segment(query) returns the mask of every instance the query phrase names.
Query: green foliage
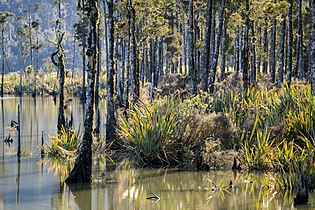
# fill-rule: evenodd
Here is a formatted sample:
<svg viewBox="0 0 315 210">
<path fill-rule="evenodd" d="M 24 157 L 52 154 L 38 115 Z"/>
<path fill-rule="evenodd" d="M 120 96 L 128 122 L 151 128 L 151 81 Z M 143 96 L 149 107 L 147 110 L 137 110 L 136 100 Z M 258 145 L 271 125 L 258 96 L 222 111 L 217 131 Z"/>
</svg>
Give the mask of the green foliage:
<svg viewBox="0 0 315 210">
<path fill-rule="evenodd" d="M 120 126 L 118 132 L 123 145 L 128 152 L 137 160 L 144 164 L 144 165 L 158 163 L 164 164 L 173 162 L 177 158 L 173 153 L 177 152 L 175 148 L 178 143 L 174 135 L 175 130 L 178 123 L 178 119 L 175 115 L 175 101 L 166 99 L 164 100 L 152 102 L 152 105 L 144 104 L 134 105 L 132 110 L 129 111 L 127 118 L 121 117 L 120 122 Z"/>
<path fill-rule="evenodd" d="M 76 130 L 73 131 L 68 129 L 62 128 L 61 133 L 57 133 L 53 136 L 49 135 L 50 141 L 50 142 L 42 146 L 39 145 L 39 147 L 44 154 L 49 157 L 75 157 L 76 155 L 76 150 L 78 149 L 80 142 L 80 132 Z"/>
</svg>

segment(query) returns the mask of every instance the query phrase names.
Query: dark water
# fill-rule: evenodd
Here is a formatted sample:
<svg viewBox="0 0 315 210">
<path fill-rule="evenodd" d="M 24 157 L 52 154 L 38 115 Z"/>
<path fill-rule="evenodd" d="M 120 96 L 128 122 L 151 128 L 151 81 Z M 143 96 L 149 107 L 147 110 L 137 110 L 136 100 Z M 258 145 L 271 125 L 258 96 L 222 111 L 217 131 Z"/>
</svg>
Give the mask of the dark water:
<svg viewBox="0 0 315 210">
<path fill-rule="evenodd" d="M 266 174 L 255 174 L 224 172 L 203 172 L 181 171 L 173 169 L 136 169 L 127 164 L 117 164 L 116 168 L 108 162 L 94 161 L 94 171 L 104 173 L 103 179 L 96 178 L 92 186 L 70 186 L 60 184 L 61 177 L 57 171 L 58 167 L 54 163 L 50 164 L 41 163 L 39 151 L 37 146 L 41 141 L 42 130 L 46 140 L 48 134 L 52 134 L 56 131 L 57 117 L 57 107 L 51 98 L 38 98 L 35 105 L 33 98 L 4 98 L 0 103 L 0 210 L 9 209 L 60 209 L 64 210 L 73 209 L 98 209 L 113 210 L 120 209 L 124 210 L 131 209 L 235 209 L 315 209 L 314 202 L 315 194 L 311 193 L 308 205 L 297 208 L 293 206 L 293 195 L 286 191 L 272 191 L 263 187 L 266 183 Z M 22 157 L 19 162 L 16 157 L 17 140 L 15 131 L 11 131 L 14 141 L 10 146 L 4 143 L 3 139 L 9 135 L 8 125 L 12 119 L 17 121 L 17 107 L 19 103 L 21 107 Z M 74 126 L 78 127 L 82 121 L 83 113 L 83 108 L 78 99 L 74 99 L 71 107 L 74 117 Z M 146 199 L 154 194 L 161 199 Z M 230 179 L 233 183 L 233 188 L 227 189 Z M 220 189 L 216 191 L 212 191 L 213 183 Z M 100 109 L 105 111 L 105 104 L 102 103 Z M 245 180 L 250 180 L 254 183 L 249 183 Z"/>
</svg>

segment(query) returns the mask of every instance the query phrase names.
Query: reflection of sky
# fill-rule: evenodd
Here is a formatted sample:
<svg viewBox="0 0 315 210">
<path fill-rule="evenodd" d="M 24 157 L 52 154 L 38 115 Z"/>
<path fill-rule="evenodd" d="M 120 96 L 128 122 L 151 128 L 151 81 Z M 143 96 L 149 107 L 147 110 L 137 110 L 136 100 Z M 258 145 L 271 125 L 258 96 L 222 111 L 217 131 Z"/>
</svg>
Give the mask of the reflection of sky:
<svg viewBox="0 0 315 210">
<path fill-rule="evenodd" d="M 17 116 L 18 104 L 20 104 L 21 112 L 21 141 L 22 153 L 24 152 L 29 155 L 32 151 L 33 155 L 40 153 L 37 145 L 41 143 L 42 133 L 43 131 L 44 140 L 48 140 L 48 134 L 52 135 L 56 132 L 57 128 L 58 111 L 59 103 L 58 98 L 55 106 L 52 97 L 36 97 L 36 104 L 32 97 L 21 97 L 21 101 L 19 97 L 4 97 L 4 99 L 0 99 L 0 141 L 9 135 L 8 126 L 11 120 L 18 121 Z M 71 110 L 73 113 L 73 124 L 74 128 L 80 127 L 82 132 L 83 106 L 78 98 L 74 98 L 69 109 L 65 110 L 65 114 L 70 120 Z M 10 148 L 0 143 L 0 156 L 4 153 L 8 155 L 14 155 L 17 147 L 17 132 L 15 131 L 10 134 L 14 141 Z M 104 134 L 104 124 L 103 119 L 106 115 L 101 112 L 101 133 Z M 100 110 L 105 110 L 105 100 L 100 100 Z M 2 108 L 2 103 L 3 105 L 3 111 Z"/>
</svg>

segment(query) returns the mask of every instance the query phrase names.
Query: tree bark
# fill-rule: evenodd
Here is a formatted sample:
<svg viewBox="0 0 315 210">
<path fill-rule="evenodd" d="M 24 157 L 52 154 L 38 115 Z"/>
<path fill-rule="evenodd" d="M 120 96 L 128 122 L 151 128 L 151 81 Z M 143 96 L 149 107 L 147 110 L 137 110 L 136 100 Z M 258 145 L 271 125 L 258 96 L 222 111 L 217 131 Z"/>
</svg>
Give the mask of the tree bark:
<svg viewBox="0 0 315 210">
<path fill-rule="evenodd" d="M 114 94 L 114 77 L 115 73 L 114 66 L 114 17 L 113 13 L 114 9 L 114 5 L 113 0 L 109 0 L 108 3 L 108 22 L 109 32 L 108 37 L 109 35 L 108 49 L 109 53 L 108 58 L 108 67 L 109 67 L 107 71 L 107 110 L 106 131 L 106 140 L 107 142 L 111 142 L 115 140 L 116 138 L 116 122 L 115 115 Z M 126 76 L 129 77 L 129 75 Z"/>
<path fill-rule="evenodd" d="M 315 31 L 315 0 L 311 0 L 312 6 L 312 13 L 311 30 L 312 35 L 311 38 L 311 47 L 310 51 L 311 57 L 311 66 L 310 70 L 311 70 L 309 74 L 310 74 L 311 85 L 312 85 L 311 87 L 313 95 L 315 95 L 315 37 L 314 39 Z"/>
<path fill-rule="evenodd" d="M 292 66 L 293 58 L 292 60 L 293 53 L 293 49 L 292 51 L 293 45 L 293 25 L 292 21 L 293 5 L 293 0 L 289 0 L 290 8 L 289 6 L 288 17 L 288 29 L 287 34 L 288 32 L 287 49 L 287 69 L 286 80 L 289 85 L 291 83 L 292 73 Z"/>
<path fill-rule="evenodd" d="M 131 70 L 133 78 L 133 103 L 135 103 L 140 97 L 140 84 L 139 69 L 138 62 L 137 47 L 135 31 L 136 31 L 135 24 L 135 19 L 136 19 L 135 15 L 135 11 L 132 5 L 132 1 L 130 0 L 129 1 L 129 12 L 130 18 L 131 46 L 130 59 L 131 65 Z"/>
<path fill-rule="evenodd" d="M 195 57 L 194 35 L 194 19 L 193 4 L 193 0 L 190 0 L 189 3 L 189 14 L 188 33 L 188 63 L 189 75 L 191 75 L 192 93 L 195 94 L 197 93 L 197 77 L 195 65 Z"/>
<path fill-rule="evenodd" d="M 273 18 L 272 23 L 271 33 L 270 38 L 270 59 L 269 63 L 271 76 L 272 80 L 272 83 L 275 83 L 275 79 L 276 63 L 275 56 L 276 38 L 276 28 L 277 22 L 275 18 Z M 274 3 L 276 3 L 276 0 L 274 0 Z"/>
<path fill-rule="evenodd" d="M 235 28 L 235 33 L 234 48 L 234 71 L 237 75 L 238 74 L 240 65 L 239 62 L 240 55 L 239 54 L 239 30 L 237 26 Z"/>
<path fill-rule="evenodd" d="M 223 25 L 224 17 L 225 4 L 226 0 L 222 0 L 220 8 L 219 20 L 218 31 L 217 29 L 215 48 L 214 53 L 212 56 L 212 61 L 210 73 L 210 77 L 209 92 L 212 93 L 214 92 L 214 86 L 216 74 L 217 68 L 218 59 L 219 53 L 219 49 L 222 36 Z"/>
<path fill-rule="evenodd" d="M 97 40 L 97 25 L 99 18 L 98 14 L 97 0 L 91 0 L 87 1 L 84 1 L 82 10 L 86 13 L 89 23 L 88 48 L 86 54 L 88 58 L 88 79 L 87 94 L 85 106 L 85 110 L 84 125 L 83 132 L 82 143 L 79 150 L 79 154 L 76 160 L 74 167 L 66 180 L 66 184 L 77 183 L 87 183 L 91 181 L 92 169 L 92 141 L 93 121 L 94 111 L 93 107 L 94 103 L 95 85 L 95 78 L 98 52 L 96 40 Z"/>
<path fill-rule="evenodd" d="M 203 61 L 203 71 L 202 86 L 202 90 L 204 91 L 208 91 L 208 83 L 210 67 L 210 45 L 211 33 L 212 25 L 211 27 L 212 8 L 212 0 L 208 0 L 207 3 L 206 23 L 206 25 L 204 37 L 204 42 Z"/>
<path fill-rule="evenodd" d="M 220 75 L 220 81 L 223 81 L 225 78 L 226 59 L 226 37 L 225 39 L 226 35 L 226 28 L 224 24 L 223 25 L 222 39 L 221 44 L 221 61 L 220 72 L 221 70 Z"/>
<path fill-rule="evenodd" d="M 285 46 L 284 47 L 285 41 L 285 33 L 286 23 L 284 15 L 280 24 L 280 33 L 279 42 L 280 40 L 279 47 L 279 54 L 278 73 L 277 86 L 279 89 L 282 85 L 283 81 L 284 63 L 284 56 L 285 50 L 284 52 Z"/>
<path fill-rule="evenodd" d="M 266 25 L 264 28 L 264 33 L 263 37 L 264 35 L 263 41 L 264 53 L 263 68 L 263 73 L 266 74 L 267 74 L 268 70 L 268 26 Z M 266 24 L 269 24 L 267 22 L 266 20 Z"/>
<path fill-rule="evenodd" d="M 64 48 L 63 50 L 62 42 L 64 37 L 64 33 L 60 34 L 62 35 L 57 35 L 58 39 L 57 48 L 58 48 L 51 56 L 52 63 L 58 68 L 59 74 L 59 88 L 60 94 L 59 92 L 60 97 L 59 102 L 58 121 L 57 126 L 58 132 L 61 132 L 62 128 L 65 127 L 65 123 L 64 106 L 64 93 L 65 73 L 64 54 Z M 58 61 L 55 60 L 55 56 L 59 57 L 58 58 Z"/>
<path fill-rule="evenodd" d="M 300 75 L 300 79 L 302 79 L 304 75 L 303 70 L 303 53 L 302 36 L 303 36 L 302 31 L 302 0 L 298 0 L 298 13 L 297 28 L 296 47 L 295 61 L 296 60 L 294 71 L 294 77 L 297 77 L 298 73 Z"/>
<path fill-rule="evenodd" d="M 243 79 L 243 88 L 244 92 L 247 92 L 249 85 L 248 70 L 249 72 L 249 59 L 248 40 L 248 30 L 250 22 L 249 17 L 249 13 L 248 15 L 249 9 L 249 0 L 246 0 L 246 10 L 245 19 L 244 32 L 244 36 L 242 48 L 242 61 Z"/>
<path fill-rule="evenodd" d="M 250 44 L 250 62 L 250 78 L 251 82 L 250 82 L 252 86 L 254 86 L 256 82 L 256 76 L 257 72 L 256 65 L 256 53 L 254 39 L 255 34 L 254 31 L 254 25 L 253 20 L 250 25 L 250 35 L 251 39 Z"/>
</svg>

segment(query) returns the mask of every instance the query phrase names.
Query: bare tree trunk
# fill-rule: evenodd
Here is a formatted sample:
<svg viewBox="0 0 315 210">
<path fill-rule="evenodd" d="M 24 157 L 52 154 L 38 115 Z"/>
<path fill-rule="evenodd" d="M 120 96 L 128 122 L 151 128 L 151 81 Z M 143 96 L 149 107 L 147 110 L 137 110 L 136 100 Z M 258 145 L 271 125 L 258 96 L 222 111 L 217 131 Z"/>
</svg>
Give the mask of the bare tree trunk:
<svg viewBox="0 0 315 210">
<path fill-rule="evenodd" d="M 51 56 L 52 63 L 58 68 L 59 74 L 59 87 L 60 91 L 59 96 L 60 94 L 59 105 L 58 118 L 58 122 L 57 126 L 58 132 L 61 132 L 62 128 L 65 127 L 65 123 L 64 106 L 64 93 L 65 73 L 64 54 L 64 50 L 62 46 L 62 42 L 64 37 L 64 33 L 57 35 L 58 39 L 57 48 L 58 48 Z M 55 60 L 55 56 L 59 57 L 58 58 L 58 61 Z"/>
<path fill-rule="evenodd" d="M 303 38 L 302 29 L 302 0 L 298 0 L 298 15 L 297 28 L 296 47 L 296 51 L 295 58 L 296 62 L 294 70 L 294 77 L 297 77 L 298 73 L 300 75 L 300 79 L 302 79 L 304 75 L 303 70 L 303 53 L 302 36 Z"/>
<path fill-rule="evenodd" d="M 83 9 L 88 17 L 89 25 L 88 48 L 86 53 L 88 57 L 88 77 L 87 96 L 86 100 L 85 109 L 84 125 L 83 132 L 82 143 L 79 150 L 79 154 L 76 160 L 74 167 L 66 180 L 66 184 L 75 183 L 87 183 L 91 181 L 92 169 L 92 142 L 93 120 L 94 111 L 93 107 L 94 103 L 94 95 L 96 67 L 98 59 L 97 46 L 96 39 L 97 41 L 97 26 L 99 18 L 98 14 L 97 0 L 90 0 L 88 1 L 84 1 L 82 10 Z"/>
<path fill-rule="evenodd" d="M 226 37 L 225 39 L 226 35 L 226 28 L 224 24 L 223 25 L 222 39 L 221 44 L 221 62 L 220 71 L 221 69 L 220 76 L 220 81 L 223 81 L 225 78 L 226 59 Z"/>
<path fill-rule="evenodd" d="M 267 74 L 268 68 L 268 26 L 266 25 L 264 28 L 264 33 L 263 37 L 264 35 L 263 41 L 264 49 L 264 53 L 263 68 L 263 73 L 266 74 Z M 267 22 L 266 20 L 266 24 L 269 24 Z"/>
<path fill-rule="evenodd" d="M 237 75 L 238 74 L 240 65 L 239 62 L 240 55 L 239 54 L 239 30 L 237 26 L 235 28 L 235 33 L 234 48 L 234 71 Z"/>
<path fill-rule="evenodd" d="M 243 79 L 243 86 L 244 92 L 247 92 L 249 85 L 248 70 L 249 72 L 249 60 L 248 39 L 248 28 L 250 23 L 249 16 L 247 13 L 245 16 L 244 35 L 242 50 L 242 61 Z M 249 9 L 249 0 L 246 0 L 246 10 L 248 13 Z"/>
<path fill-rule="evenodd" d="M 210 72 L 210 80 L 209 89 L 210 93 L 213 93 L 214 91 L 214 87 L 215 79 L 216 75 L 217 67 L 219 52 L 220 44 L 222 36 L 223 25 L 224 17 L 225 4 L 226 0 L 222 0 L 220 8 L 219 20 L 218 31 L 217 29 L 215 48 L 214 53 L 212 56 L 212 62 Z"/>
<path fill-rule="evenodd" d="M 82 83 L 81 100 L 84 104 L 86 100 L 86 87 L 85 83 L 86 77 L 86 54 L 85 56 L 86 52 L 86 41 L 84 40 L 82 44 L 82 66 L 83 64 L 82 69 Z"/>
<path fill-rule="evenodd" d="M 270 59 L 269 64 L 270 70 L 272 81 L 272 83 L 275 83 L 275 79 L 276 63 L 275 57 L 276 57 L 275 53 L 276 43 L 276 27 L 277 23 L 275 18 L 273 18 L 272 23 L 271 33 L 270 38 Z M 274 0 L 274 3 L 276 3 L 276 0 Z"/>
<path fill-rule="evenodd" d="M 203 61 L 203 72 L 202 85 L 202 89 L 203 91 L 207 91 L 208 89 L 208 83 L 210 67 L 210 45 L 211 33 L 212 25 L 211 27 L 212 8 L 212 0 L 208 0 L 207 2 L 207 6 L 206 11 L 207 9 L 206 18 L 206 25 L 204 37 L 204 42 Z"/>
<path fill-rule="evenodd" d="M 135 32 L 136 31 L 135 24 L 135 19 L 136 19 L 135 15 L 135 11 L 132 5 L 132 1 L 130 0 L 129 1 L 129 13 L 130 17 L 131 41 L 131 52 L 130 57 L 131 65 L 131 70 L 133 77 L 133 84 L 134 82 L 133 89 L 133 103 L 135 103 L 140 97 L 140 85 L 139 70 L 138 61 L 137 50 L 137 46 Z"/>
<path fill-rule="evenodd" d="M 315 0 L 311 0 L 312 6 L 312 19 L 311 26 L 312 32 L 311 30 L 312 35 L 311 42 L 311 52 L 310 50 L 311 58 L 311 63 L 310 74 L 309 72 L 311 82 L 313 95 L 315 95 L 315 37 L 314 39 L 315 31 Z"/>
<path fill-rule="evenodd" d="M 288 84 L 292 83 L 291 82 L 292 74 L 292 64 L 293 58 L 292 60 L 293 55 L 291 54 L 293 54 L 292 50 L 293 46 L 293 25 L 292 21 L 293 5 L 293 0 L 289 0 L 290 8 L 289 6 L 288 17 L 288 28 L 287 35 L 288 33 L 287 44 L 287 70 L 286 79 Z M 296 76 L 295 74 L 294 76 Z"/>
<path fill-rule="evenodd" d="M 194 52 L 195 47 L 194 44 L 194 21 L 193 4 L 193 0 L 190 0 L 189 3 L 189 11 L 188 36 L 188 63 L 189 75 L 191 75 L 192 91 L 193 95 L 197 93 L 197 76 L 195 66 L 195 62 L 194 57 L 195 59 Z"/>
<path fill-rule="evenodd" d="M 107 111 L 106 130 L 106 140 L 107 142 L 111 142 L 115 140 L 116 136 L 116 122 L 115 115 L 114 94 L 114 77 L 115 73 L 114 66 L 114 18 L 113 14 L 114 6 L 113 0 L 109 0 L 108 2 L 107 0 L 108 6 L 108 16 L 109 32 L 108 37 L 109 35 L 108 52 L 109 50 L 108 61 L 108 67 L 109 67 L 107 71 Z M 129 75 L 126 76 L 129 77 Z"/>
<path fill-rule="evenodd" d="M 280 33 L 279 42 L 280 40 L 279 47 L 279 58 L 278 71 L 278 75 L 277 86 L 279 89 L 282 85 L 283 81 L 284 63 L 284 53 L 285 45 L 285 30 L 286 26 L 285 17 L 282 17 L 283 19 L 280 24 Z"/>
<path fill-rule="evenodd" d="M 186 27 L 185 16 L 185 12 L 183 7 L 183 5 L 181 10 L 182 12 L 182 21 L 181 19 L 182 23 L 181 22 L 182 26 L 182 67 L 181 65 L 182 72 L 180 73 L 185 74 L 186 74 L 187 70 L 186 68 L 187 68 L 186 51 Z"/>
<path fill-rule="evenodd" d="M 256 65 L 256 53 L 254 39 L 254 25 L 253 20 L 250 25 L 250 35 L 251 39 L 250 44 L 250 62 L 250 73 L 251 85 L 254 86 L 256 82 L 256 76 L 257 72 Z"/>
</svg>

